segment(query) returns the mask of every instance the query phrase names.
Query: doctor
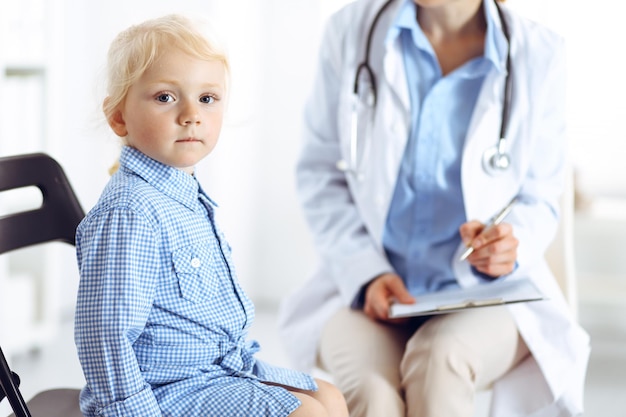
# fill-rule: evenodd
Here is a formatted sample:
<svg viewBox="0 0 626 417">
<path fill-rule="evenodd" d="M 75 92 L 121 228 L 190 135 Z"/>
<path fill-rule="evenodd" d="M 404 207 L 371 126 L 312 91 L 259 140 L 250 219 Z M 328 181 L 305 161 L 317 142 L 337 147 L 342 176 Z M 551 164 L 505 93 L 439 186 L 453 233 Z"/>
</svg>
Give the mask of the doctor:
<svg viewBox="0 0 626 417">
<path fill-rule="evenodd" d="M 475 390 L 493 386 L 491 416 L 574 416 L 582 413 L 583 386 L 589 350 L 587 334 L 577 325 L 543 256 L 555 233 L 566 169 L 564 45 L 561 38 L 543 27 L 518 16 L 491 0 L 359 0 L 336 13 L 328 24 L 322 45 L 316 80 L 306 110 L 303 147 L 297 170 L 298 188 L 319 255 L 320 268 L 304 286 L 286 299 L 281 308 L 281 330 L 294 363 L 308 369 L 316 365 L 329 372 L 347 399 L 352 416 L 472 417 Z M 387 312 L 391 300 L 411 304 L 414 295 L 451 288 L 487 285 L 494 280 L 512 280 L 529 276 L 550 301 L 468 310 L 464 312 L 402 321 L 389 320 Z M 484 223 L 516 196 L 517 201 L 504 223 L 484 230 Z M 470 241 L 475 251 L 464 261 L 459 257 Z"/>
</svg>

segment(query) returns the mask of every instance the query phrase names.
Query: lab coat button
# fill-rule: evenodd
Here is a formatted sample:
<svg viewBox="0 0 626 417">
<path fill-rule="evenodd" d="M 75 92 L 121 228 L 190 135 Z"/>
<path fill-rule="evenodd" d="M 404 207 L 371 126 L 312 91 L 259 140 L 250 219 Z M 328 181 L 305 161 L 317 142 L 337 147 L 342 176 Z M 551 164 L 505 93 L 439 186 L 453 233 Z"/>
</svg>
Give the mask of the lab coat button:
<svg viewBox="0 0 626 417">
<path fill-rule="evenodd" d="M 191 266 L 195 268 L 199 268 L 201 264 L 201 262 L 199 258 L 193 258 L 191 261 Z"/>
</svg>

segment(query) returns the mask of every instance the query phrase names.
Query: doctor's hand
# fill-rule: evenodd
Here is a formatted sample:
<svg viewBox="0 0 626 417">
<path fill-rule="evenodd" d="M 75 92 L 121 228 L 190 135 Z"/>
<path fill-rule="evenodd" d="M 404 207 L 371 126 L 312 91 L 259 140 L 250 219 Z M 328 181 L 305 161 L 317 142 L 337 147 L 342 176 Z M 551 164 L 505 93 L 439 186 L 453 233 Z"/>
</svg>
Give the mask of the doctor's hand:
<svg viewBox="0 0 626 417">
<path fill-rule="evenodd" d="M 475 250 L 468 256 L 467 260 L 475 269 L 484 274 L 491 276 L 495 278 L 513 272 L 517 258 L 517 249 L 519 242 L 517 238 L 513 235 L 513 228 L 511 224 L 507 223 L 501 223 L 497 225 L 485 228 L 485 225 L 477 221 L 470 221 L 460 226 L 459 230 L 463 243 L 467 246 L 471 245 Z"/>
<path fill-rule="evenodd" d="M 411 304 L 416 301 L 410 294 L 406 288 L 402 279 L 397 275 L 393 273 L 384 273 L 372 280 L 367 287 L 365 295 L 364 313 L 372 319 L 386 321 L 394 323 L 405 321 L 404 319 L 388 319 L 389 307 L 394 300 L 403 304 Z"/>
</svg>

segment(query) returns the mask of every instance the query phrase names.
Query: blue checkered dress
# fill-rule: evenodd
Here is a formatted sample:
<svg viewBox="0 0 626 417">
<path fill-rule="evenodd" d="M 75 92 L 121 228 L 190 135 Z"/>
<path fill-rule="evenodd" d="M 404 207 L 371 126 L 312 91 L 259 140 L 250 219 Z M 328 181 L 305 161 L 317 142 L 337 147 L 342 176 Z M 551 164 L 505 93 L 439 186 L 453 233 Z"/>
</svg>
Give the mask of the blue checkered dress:
<svg viewBox="0 0 626 417">
<path fill-rule="evenodd" d="M 285 389 L 262 383 L 269 382 L 315 391 L 316 385 L 310 376 L 291 370 L 275 367 L 255 359 L 253 355 L 258 349 L 256 342 L 247 342 L 245 338 L 254 316 L 254 308 L 236 280 L 229 246 L 214 221 L 214 204 L 202 190 L 193 176 L 155 161 L 128 146 L 122 149 L 120 170 L 111 178 L 97 204 L 80 224 L 77 231 L 77 258 L 81 276 L 76 310 L 75 341 L 87 384 L 82 391 L 80 399 L 82 412 L 87 416 L 147 417 L 152 416 L 287 416 L 299 406 L 299 401 Z"/>
</svg>

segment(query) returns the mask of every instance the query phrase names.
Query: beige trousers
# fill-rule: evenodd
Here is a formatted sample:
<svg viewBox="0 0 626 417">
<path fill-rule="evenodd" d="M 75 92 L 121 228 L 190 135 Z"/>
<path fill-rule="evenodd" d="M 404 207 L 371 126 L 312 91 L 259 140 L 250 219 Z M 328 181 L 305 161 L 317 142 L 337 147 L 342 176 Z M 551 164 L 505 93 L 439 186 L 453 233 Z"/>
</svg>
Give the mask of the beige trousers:
<svg viewBox="0 0 626 417">
<path fill-rule="evenodd" d="M 361 311 L 342 309 L 327 323 L 322 335 L 318 359 L 319 366 L 333 376 L 334 382 L 346 397 L 351 417 L 472 417 L 474 412 L 474 395 L 477 390 L 486 388 L 522 360 L 529 353 L 507 309 L 503 307 L 487 307 L 418 319 L 402 324 L 385 324 L 371 320 Z"/>
</svg>

